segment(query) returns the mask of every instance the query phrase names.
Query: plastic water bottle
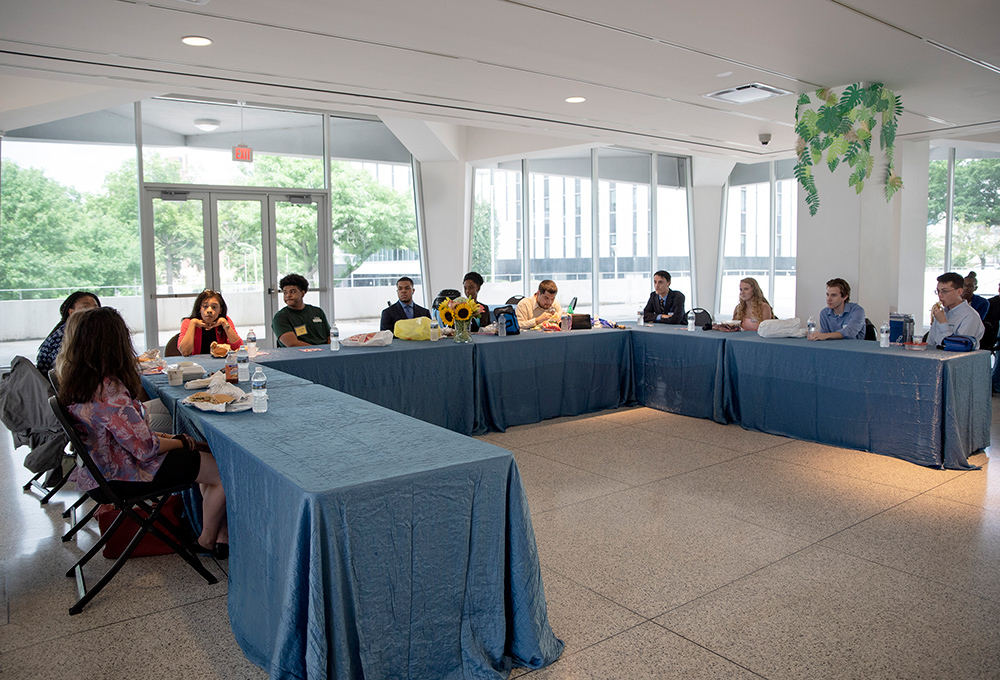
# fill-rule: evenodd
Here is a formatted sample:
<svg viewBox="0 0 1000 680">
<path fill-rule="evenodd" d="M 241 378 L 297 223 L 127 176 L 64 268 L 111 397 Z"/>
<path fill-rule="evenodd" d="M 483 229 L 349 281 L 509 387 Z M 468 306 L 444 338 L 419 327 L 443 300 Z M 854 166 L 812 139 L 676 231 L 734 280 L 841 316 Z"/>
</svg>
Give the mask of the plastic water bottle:
<svg viewBox="0 0 1000 680">
<path fill-rule="evenodd" d="M 807 321 L 807 334 L 810 335 L 814 333 L 816 329 L 816 323 L 814 317 L 810 316 Z"/>
<path fill-rule="evenodd" d="M 247 335 L 245 345 L 247 349 L 248 355 L 251 359 L 255 357 L 257 352 L 257 341 L 255 333 L 253 329 L 250 329 Z"/>
<path fill-rule="evenodd" d="M 880 348 L 888 348 L 890 345 L 890 326 L 888 320 L 881 325 L 880 330 Z"/>
<path fill-rule="evenodd" d="M 249 354 L 247 348 L 241 345 L 241 347 L 236 351 L 237 373 L 238 382 L 245 382 L 250 380 L 249 363 Z"/>
<path fill-rule="evenodd" d="M 226 357 L 225 372 L 225 378 L 227 382 L 236 384 L 238 381 L 238 369 L 236 357 L 236 353 L 230 349 L 227 353 Z"/>
<path fill-rule="evenodd" d="M 267 401 L 266 378 L 260 366 L 258 366 L 255 371 L 252 378 L 253 410 L 256 413 L 262 413 L 267 411 Z"/>
<path fill-rule="evenodd" d="M 498 337 L 506 337 L 507 332 L 507 328 L 506 315 L 502 314 L 497 317 L 496 321 L 498 332 Z"/>
<path fill-rule="evenodd" d="M 437 321 L 432 321 L 430 329 L 430 341 L 438 341 L 441 336 L 441 331 L 439 325 Z"/>
<path fill-rule="evenodd" d="M 330 351 L 338 351 L 341 347 L 339 337 L 339 330 L 335 323 L 331 325 L 330 334 Z"/>
<path fill-rule="evenodd" d="M 643 311 L 640 307 L 637 313 L 637 325 L 642 327 L 643 323 Z"/>
<path fill-rule="evenodd" d="M 687 330 L 692 332 L 696 330 L 695 322 L 696 320 L 696 313 L 692 310 L 687 313 Z"/>
</svg>

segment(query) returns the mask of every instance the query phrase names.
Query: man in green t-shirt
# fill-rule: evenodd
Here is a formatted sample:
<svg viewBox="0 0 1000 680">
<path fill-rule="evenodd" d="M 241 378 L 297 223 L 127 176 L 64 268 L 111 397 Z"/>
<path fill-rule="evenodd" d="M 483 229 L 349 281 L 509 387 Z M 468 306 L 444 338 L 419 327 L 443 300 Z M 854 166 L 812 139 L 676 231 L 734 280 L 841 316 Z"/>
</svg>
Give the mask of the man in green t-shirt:
<svg viewBox="0 0 1000 680">
<path fill-rule="evenodd" d="M 287 347 L 329 344 L 330 326 L 322 309 L 304 303 L 304 297 L 308 289 L 308 281 L 298 274 L 289 274 L 281 279 L 280 286 L 286 306 L 274 315 L 271 325 L 279 347 Z"/>
</svg>

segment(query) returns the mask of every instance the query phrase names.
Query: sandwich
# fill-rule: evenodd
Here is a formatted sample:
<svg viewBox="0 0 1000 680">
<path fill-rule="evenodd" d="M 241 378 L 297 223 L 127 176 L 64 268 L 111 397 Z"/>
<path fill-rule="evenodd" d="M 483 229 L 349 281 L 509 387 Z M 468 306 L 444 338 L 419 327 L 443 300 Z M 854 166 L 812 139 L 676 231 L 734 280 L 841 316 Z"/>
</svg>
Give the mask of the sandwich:
<svg viewBox="0 0 1000 680">
<path fill-rule="evenodd" d="M 218 358 L 224 358 L 228 355 L 226 354 L 231 350 L 231 346 L 229 344 L 219 343 L 213 341 L 210 347 L 210 351 L 212 355 Z"/>
<path fill-rule="evenodd" d="M 196 392 L 187 399 L 191 402 L 201 402 L 213 404 L 226 404 L 234 401 L 234 397 L 227 394 L 214 394 L 207 392 Z"/>
</svg>

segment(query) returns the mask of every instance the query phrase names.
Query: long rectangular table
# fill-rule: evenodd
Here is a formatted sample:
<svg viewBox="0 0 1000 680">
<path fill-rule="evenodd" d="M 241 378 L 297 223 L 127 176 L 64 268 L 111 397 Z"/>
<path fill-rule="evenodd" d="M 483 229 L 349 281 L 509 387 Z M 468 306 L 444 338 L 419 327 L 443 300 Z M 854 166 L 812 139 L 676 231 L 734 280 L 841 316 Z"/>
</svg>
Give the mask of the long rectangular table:
<svg viewBox="0 0 1000 680">
<path fill-rule="evenodd" d="M 892 455 L 923 465 L 968 469 L 967 456 L 989 443 L 990 417 L 989 362 L 987 353 L 904 352 L 899 346 L 882 350 L 875 342 L 853 341 L 813 343 L 803 339 L 762 339 L 755 333 L 689 332 L 681 327 L 632 326 L 627 330 L 588 330 L 546 334 L 532 331 L 505 338 L 475 334 L 473 344 L 394 341 L 390 347 L 304 353 L 293 349 L 272 350 L 260 363 L 358 396 L 463 434 L 482 433 L 560 416 L 575 415 L 636 403 L 671 412 L 813 441 Z"/>
<path fill-rule="evenodd" d="M 755 333 L 735 333 L 725 339 L 726 417 L 746 428 L 901 458 L 921 465 L 969 470 L 967 455 L 990 444 L 991 400 L 989 353 L 985 352 L 957 353 L 931 349 L 920 352 L 907 351 L 898 346 L 882 349 L 874 342 L 848 341 L 814 343 L 803 339 L 763 339 Z"/>
<path fill-rule="evenodd" d="M 270 391 L 268 413 L 209 414 L 175 403 L 191 392 L 168 386 L 162 376 L 144 377 L 147 392 L 158 394 L 177 415 L 176 422 L 208 440 L 220 468 L 226 492 L 230 534 L 229 611 L 234 633 L 249 660 L 269 670 L 272 678 L 504 678 L 512 666 L 541 667 L 557 659 L 563 647 L 549 626 L 531 519 L 517 466 L 509 452 L 318 385 L 290 385 Z M 282 383 L 281 371 L 269 369 L 269 385 Z"/>
</svg>

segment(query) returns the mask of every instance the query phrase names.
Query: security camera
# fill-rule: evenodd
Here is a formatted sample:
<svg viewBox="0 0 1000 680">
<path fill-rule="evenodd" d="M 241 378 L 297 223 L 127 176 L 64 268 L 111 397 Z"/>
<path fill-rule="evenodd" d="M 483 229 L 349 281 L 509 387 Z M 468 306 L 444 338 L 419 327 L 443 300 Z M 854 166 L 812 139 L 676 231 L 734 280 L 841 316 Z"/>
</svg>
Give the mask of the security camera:
<svg viewBox="0 0 1000 680">
<path fill-rule="evenodd" d="M 772 135 L 769 133 L 761 133 L 758 137 L 760 142 L 763 146 L 767 146 L 771 139 Z"/>
</svg>

